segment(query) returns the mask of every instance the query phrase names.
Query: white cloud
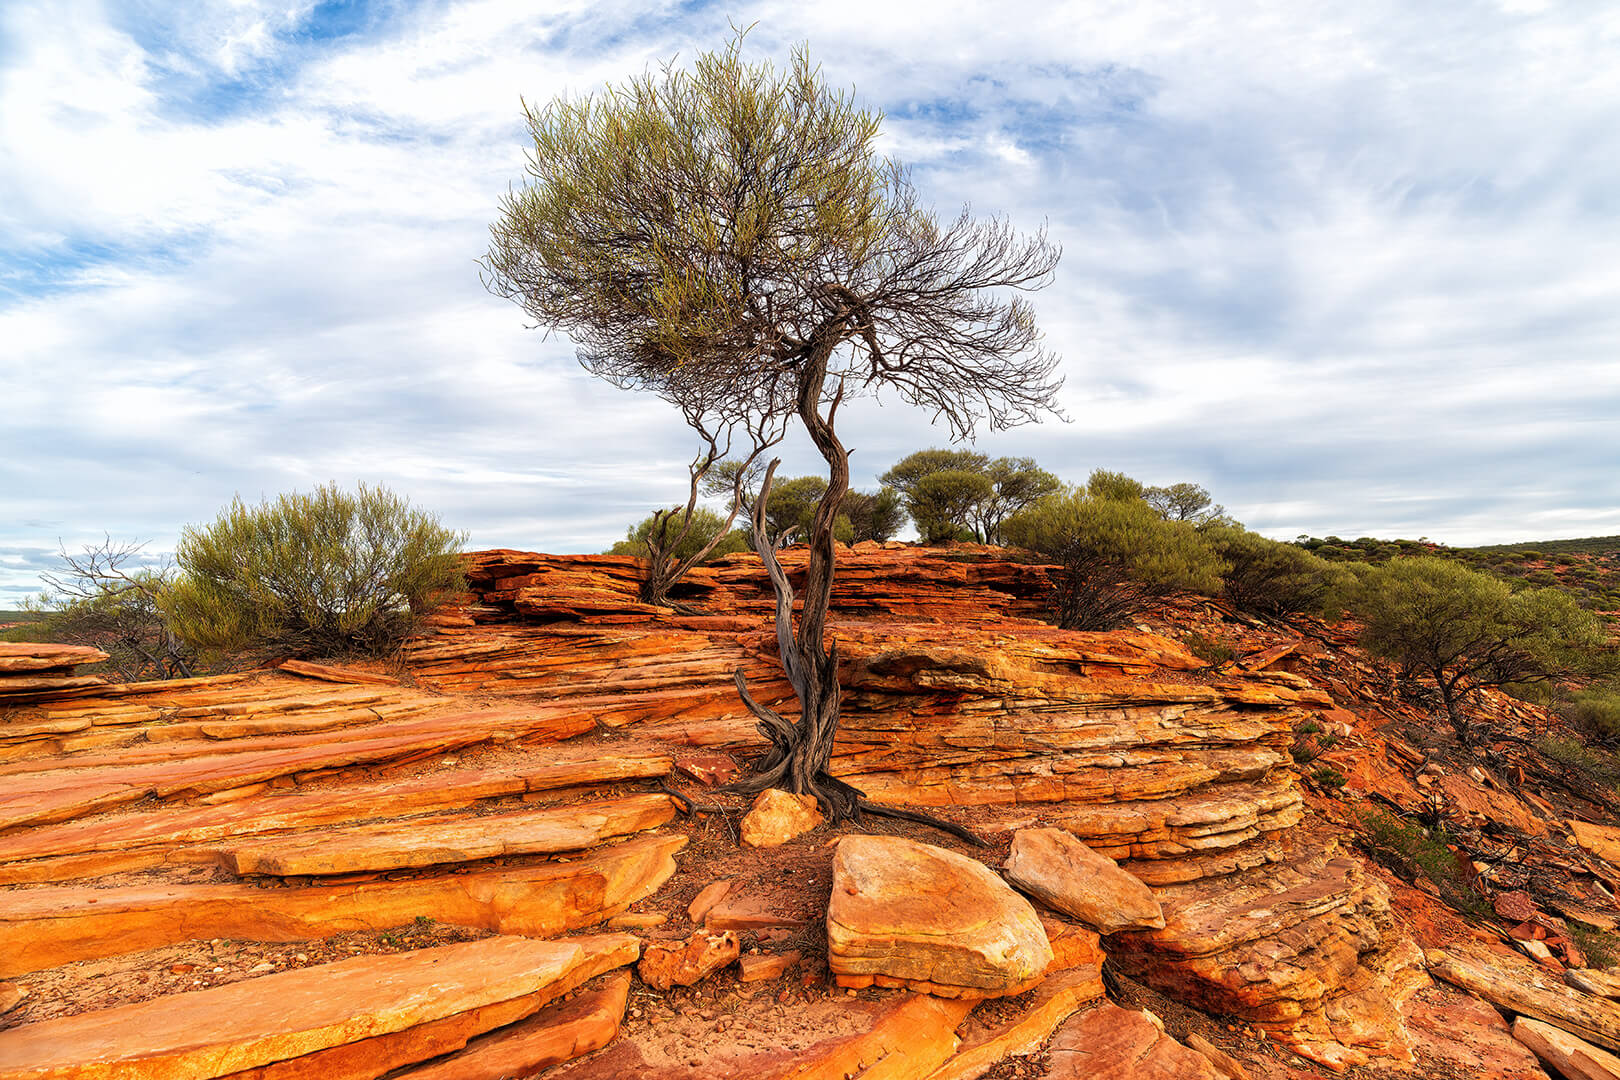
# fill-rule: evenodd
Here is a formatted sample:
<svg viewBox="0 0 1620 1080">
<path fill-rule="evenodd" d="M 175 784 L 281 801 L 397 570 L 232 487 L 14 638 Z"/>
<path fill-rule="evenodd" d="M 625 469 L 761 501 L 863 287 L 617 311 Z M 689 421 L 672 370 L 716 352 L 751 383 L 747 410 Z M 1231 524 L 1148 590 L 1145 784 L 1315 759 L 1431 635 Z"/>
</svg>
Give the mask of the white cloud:
<svg viewBox="0 0 1620 1080">
<path fill-rule="evenodd" d="M 1255 8 L 1208 3 L 870 5 L 759 3 L 738 10 L 577 1 L 530 9 L 493 0 L 388 9 L 349 36 L 304 35 L 312 4 L 185 4 L 142 10 L 78 1 L 8 4 L 0 18 L 0 252 L 0 408 L 0 600 L 32 587 L 33 553 L 111 533 L 165 543 L 230 500 L 333 480 L 386 482 L 472 531 L 473 544 L 598 549 L 679 487 L 690 442 L 668 408 L 588 380 L 565 341 L 523 329 L 522 313 L 482 292 L 476 266 L 499 195 L 522 174 L 520 99 L 584 92 L 724 40 L 727 18 L 755 26 L 748 46 L 778 57 L 806 38 L 829 78 L 888 113 L 883 148 L 912 164 L 925 197 L 948 213 L 964 201 L 1032 228 L 1045 219 L 1066 252 L 1055 286 L 1035 300 L 1049 343 L 1065 356 L 1065 407 L 1074 420 L 984 438 L 994 453 L 1030 453 L 1075 480 L 1101 464 L 1157 482 L 1196 479 L 1248 522 L 1272 533 L 1425 534 L 1456 543 L 1619 531 L 1620 274 L 1610 251 L 1620 192 L 1620 12 L 1528 4 Z M 846 415 L 859 484 L 940 435 L 904 406 L 863 404 Z M 789 472 L 817 464 L 801 439 L 787 447 Z"/>
</svg>

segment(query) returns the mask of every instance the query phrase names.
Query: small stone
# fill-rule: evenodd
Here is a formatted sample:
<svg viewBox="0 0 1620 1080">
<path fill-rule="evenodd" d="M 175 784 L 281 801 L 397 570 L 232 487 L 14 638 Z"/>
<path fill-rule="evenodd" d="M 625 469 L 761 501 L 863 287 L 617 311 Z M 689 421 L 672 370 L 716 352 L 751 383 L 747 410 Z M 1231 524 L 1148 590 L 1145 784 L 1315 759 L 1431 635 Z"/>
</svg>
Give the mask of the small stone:
<svg viewBox="0 0 1620 1080">
<path fill-rule="evenodd" d="M 798 950 L 786 953 L 751 955 L 739 958 L 738 964 L 741 981 L 745 983 L 757 982 L 777 978 L 801 960 L 801 954 Z"/>
<path fill-rule="evenodd" d="M 248 974 L 260 974 L 270 972 L 275 970 L 275 964 L 268 961 L 264 961 L 249 970 Z"/>
<path fill-rule="evenodd" d="M 733 879 L 722 879 L 712 883 L 701 890 L 688 907 L 688 915 L 693 922 L 701 924 L 709 911 L 729 892 L 733 884 Z"/>
<path fill-rule="evenodd" d="M 611 928 L 648 929 L 660 926 L 667 921 L 668 916 L 662 913 L 654 912 L 646 913 L 628 913 L 616 916 L 608 920 L 606 925 Z"/>
<path fill-rule="evenodd" d="M 810 795 L 795 795 L 776 789 L 768 789 L 759 793 L 750 809 L 741 821 L 741 843 L 755 848 L 771 848 L 779 846 L 821 825 L 824 820 L 815 798 Z"/>
<path fill-rule="evenodd" d="M 177 963 L 169 966 L 168 971 L 173 974 L 183 975 L 193 973 L 196 969 L 196 965 L 188 963 Z"/>
<path fill-rule="evenodd" d="M 681 942 L 647 944 L 638 965 L 638 972 L 645 983 L 657 990 L 667 990 L 674 985 L 691 986 L 738 958 L 741 947 L 735 934 L 728 931 L 718 936 L 700 932 Z"/>
</svg>

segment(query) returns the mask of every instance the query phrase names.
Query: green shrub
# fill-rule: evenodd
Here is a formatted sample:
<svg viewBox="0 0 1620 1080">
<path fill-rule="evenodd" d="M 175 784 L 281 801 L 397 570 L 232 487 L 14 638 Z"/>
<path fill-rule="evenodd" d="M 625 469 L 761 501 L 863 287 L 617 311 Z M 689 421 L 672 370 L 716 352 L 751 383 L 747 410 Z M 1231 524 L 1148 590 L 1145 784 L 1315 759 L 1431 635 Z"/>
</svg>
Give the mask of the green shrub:
<svg viewBox="0 0 1620 1080">
<path fill-rule="evenodd" d="M 1439 829 L 1432 833 L 1378 808 L 1370 808 L 1360 815 L 1361 839 L 1372 858 L 1406 880 L 1413 880 L 1421 874 L 1435 886 L 1443 901 L 1460 912 L 1480 918 L 1490 917 L 1490 907 L 1473 888 L 1459 863 L 1459 857 L 1449 849 L 1444 831 Z"/>
<path fill-rule="evenodd" d="M 1620 762 L 1614 755 L 1587 746 L 1575 739 L 1547 737 L 1537 741 L 1536 748 L 1547 759 L 1582 773 L 1592 779 L 1611 784 L 1620 779 Z"/>
<path fill-rule="evenodd" d="M 1230 662 L 1237 657 L 1237 651 L 1229 642 L 1218 637 L 1194 632 L 1186 635 L 1183 640 L 1189 651 L 1213 667 Z"/>
<path fill-rule="evenodd" d="M 1565 713 L 1571 723 L 1592 736 L 1606 739 L 1620 736 L 1620 690 L 1607 687 L 1594 687 L 1577 693 L 1565 708 Z"/>
<path fill-rule="evenodd" d="M 1328 794 L 1334 794 L 1347 784 L 1348 779 L 1344 774 L 1329 766 L 1321 766 L 1313 770 L 1310 778 L 1312 783 L 1319 789 Z"/>
<path fill-rule="evenodd" d="M 1123 497 L 1126 479 L 1107 473 L 1106 496 L 1076 488 L 1049 495 L 1007 519 L 1002 532 L 1012 544 L 1032 550 L 1058 563 L 1051 603 L 1058 624 L 1071 630 L 1109 630 L 1124 624 L 1159 597 L 1178 589 L 1213 594 L 1219 590 L 1224 564 L 1191 523 L 1165 520 L 1140 497 Z"/>
<path fill-rule="evenodd" d="M 725 527 L 725 518 L 709 509 L 699 506 L 694 508 L 690 529 L 669 555 L 676 562 L 683 561 L 697 552 Z M 631 556 L 644 559 L 648 557 L 648 539 L 658 522 L 655 514 L 649 516 L 627 531 L 626 539 L 615 543 L 607 554 Z M 734 528 L 716 544 L 706 557 L 705 561 L 740 552 L 750 550 L 749 531 L 743 528 Z M 678 529 L 683 508 L 674 508 L 671 531 Z"/>
<path fill-rule="evenodd" d="M 1321 609 L 1334 580 L 1345 571 L 1298 545 L 1272 540 L 1238 526 L 1222 525 L 1207 528 L 1203 534 L 1215 552 L 1229 566 L 1223 577 L 1222 593 L 1238 608 L 1259 614 L 1277 616 Z"/>
<path fill-rule="evenodd" d="M 1590 966 L 1597 968 L 1612 968 L 1620 957 L 1620 936 L 1570 919 L 1566 924 L 1570 937 L 1586 958 Z"/>
<path fill-rule="evenodd" d="M 354 653 L 380 655 L 392 650 L 414 630 L 417 617 L 465 586 L 458 551 L 464 538 L 386 489 L 361 486 L 355 495 L 328 484 L 309 494 L 286 494 L 252 508 L 237 498 L 211 525 L 184 529 L 175 555 L 180 571 L 166 602 L 171 629 L 194 647 L 217 652 L 315 656 Z"/>
</svg>

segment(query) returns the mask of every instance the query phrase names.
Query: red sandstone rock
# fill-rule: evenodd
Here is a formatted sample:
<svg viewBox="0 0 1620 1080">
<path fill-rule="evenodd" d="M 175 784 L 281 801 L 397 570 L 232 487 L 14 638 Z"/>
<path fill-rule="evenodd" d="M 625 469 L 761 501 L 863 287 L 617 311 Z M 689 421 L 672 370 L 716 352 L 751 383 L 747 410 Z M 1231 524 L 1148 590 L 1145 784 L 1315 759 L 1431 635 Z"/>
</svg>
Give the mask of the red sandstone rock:
<svg viewBox="0 0 1620 1080">
<path fill-rule="evenodd" d="M 586 958 L 586 950 L 576 943 L 501 937 L 390 956 L 367 956 L 41 1023 L 0 1032 L 0 1080 L 72 1075 L 87 1080 L 137 1075 L 147 1079 L 220 1077 L 411 1029 L 513 1001 L 533 1012 Z"/>
<path fill-rule="evenodd" d="M 1432 1060 L 1447 1065 L 1462 1074 L 1495 1080 L 1547 1080 L 1534 1054 L 1512 1036 L 1507 1022 L 1488 1004 L 1443 983 L 1436 983 L 1413 997 L 1403 1008 L 1403 1015 L 1420 1063 Z"/>
<path fill-rule="evenodd" d="M 741 775 L 741 769 L 731 755 L 715 752 L 684 754 L 675 759 L 674 766 L 676 770 L 707 786 L 715 786 L 729 783 Z"/>
<path fill-rule="evenodd" d="M 695 923 L 701 924 L 708 913 L 714 906 L 727 896 L 735 884 L 734 879 L 727 878 L 712 882 L 701 890 L 688 906 L 688 916 Z"/>
<path fill-rule="evenodd" d="M 683 835 L 643 837 L 601 849 L 573 862 L 394 881 L 379 881 L 290 889 L 263 889 L 237 884 L 108 889 L 40 888 L 10 894 L 0 912 L 0 977 L 44 969 L 77 960 L 115 955 L 194 939 L 235 938 L 264 941 L 292 941 L 323 937 L 347 930 L 400 926 L 429 911 L 437 921 L 506 933 L 546 936 L 596 924 L 652 893 L 675 871 L 673 855 L 687 842 Z"/>
<path fill-rule="evenodd" d="M 0 642 L 0 673 L 8 673 L 65 670 L 81 665 L 106 661 L 109 655 L 94 647 L 47 643 L 18 643 Z"/>
<path fill-rule="evenodd" d="M 642 980 L 655 989 L 666 990 L 675 985 L 693 985 L 739 958 L 740 946 L 735 933 L 727 931 L 717 935 L 699 931 L 683 942 L 648 944 L 637 967 Z"/>
<path fill-rule="evenodd" d="M 972 1016 L 959 1032 L 963 1039 L 958 1052 L 926 1076 L 926 1080 L 973 1080 L 1009 1056 L 1030 1054 L 1038 1050 L 1055 1028 L 1085 1004 L 1103 997 L 1105 992 L 1099 963 L 1058 972 L 1045 978 L 1031 994 L 1027 1007 L 1013 1019 L 983 1027 L 974 1026 Z"/>
<path fill-rule="evenodd" d="M 568 1001 L 550 1004 L 533 1016 L 470 1041 L 465 1048 L 448 1057 L 397 1073 L 398 1080 L 502 1080 L 507 1077 L 524 1076 L 578 1057 L 605 1046 L 616 1036 L 625 1008 L 631 980 L 627 971 L 614 974 L 600 990 L 584 991 Z"/>
<path fill-rule="evenodd" d="M 267 839 L 236 844 L 221 849 L 225 865 L 236 874 L 324 876 L 362 871 L 379 871 L 472 861 L 509 855 L 566 852 L 587 848 L 609 838 L 650 829 L 668 822 L 675 815 L 674 801 L 664 794 L 654 794 L 519 813 L 433 821 L 417 819 L 332 830 L 281 839 Z"/>
<path fill-rule="evenodd" d="M 738 958 L 739 978 L 741 982 L 747 983 L 763 981 L 777 978 L 800 961 L 802 953 L 795 951 L 779 954 L 759 954 L 743 955 Z"/>
<path fill-rule="evenodd" d="M 830 967 L 841 985 L 922 985 L 948 996 L 993 997 L 1022 992 L 1038 983 L 1054 955 L 1031 905 L 982 864 L 944 849 L 895 837 L 849 835 L 840 841 L 834 858 L 832 895 L 827 918 Z"/>
<path fill-rule="evenodd" d="M 1519 1017 L 1513 1022 L 1512 1036 L 1533 1051 L 1535 1055 L 1568 1080 L 1620 1080 L 1620 1058 L 1556 1027 L 1533 1019 Z"/>
<path fill-rule="evenodd" d="M 0 1016 L 8 1013 L 26 999 L 28 992 L 16 984 L 9 982 L 0 982 Z"/>
<path fill-rule="evenodd" d="M 1159 904 L 1147 887 L 1111 860 L 1096 853 L 1063 829 L 1019 829 L 1014 835 L 1005 873 L 1010 882 L 1052 909 L 1071 916 L 1105 934 L 1127 929 L 1164 928 L 1165 920 Z"/>
<path fill-rule="evenodd" d="M 1221 1080 L 1221 1075 L 1206 1057 L 1178 1043 L 1144 1013 L 1127 1010 L 1105 1003 L 1093 1009 L 1074 1015 L 1059 1028 L 1046 1048 L 1051 1063 L 1042 1080 L 1086 1080 L 1107 1077 L 1111 1080 Z"/>
<path fill-rule="evenodd" d="M 795 795 L 774 788 L 761 791 L 741 821 L 740 830 L 742 844 L 757 848 L 770 848 L 779 846 L 823 824 L 824 820 L 814 795 Z"/>
</svg>

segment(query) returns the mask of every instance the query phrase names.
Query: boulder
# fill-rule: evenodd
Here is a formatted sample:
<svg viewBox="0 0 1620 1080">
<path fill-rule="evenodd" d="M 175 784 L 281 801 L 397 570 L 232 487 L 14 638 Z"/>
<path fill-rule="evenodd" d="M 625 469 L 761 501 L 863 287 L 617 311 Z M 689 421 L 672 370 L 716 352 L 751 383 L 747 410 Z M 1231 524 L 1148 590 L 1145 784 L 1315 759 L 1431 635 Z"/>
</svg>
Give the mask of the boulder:
<svg viewBox="0 0 1620 1080">
<path fill-rule="evenodd" d="M 666 990 L 675 985 L 693 985 L 739 958 L 740 946 L 735 933 L 727 931 L 717 935 L 699 932 L 682 942 L 648 944 L 638 965 L 638 972 L 645 983 L 657 990 Z"/>
<path fill-rule="evenodd" d="M 771 848 L 779 846 L 821 825 L 825 821 L 814 796 L 793 794 L 772 788 L 759 793 L 749 810 L 742 819 L 740 829 L 742 844 L 756 848 Z"/>
<path fill-rule="evenodd" d="M 0 1017 L 18 1006 L 27 998 L 28 992 L 16 983 L 8 982 L 0 982 Z"/>
<path fill-rule="evenodd" d="M 1620 1080 L 1620 1058 L 1550 1024 L 1521 1016 L 1513 1022 L 1512 1036 L 1528 1047 L 1544 1062 L 1568 1080 Z"/>
<path fill-rule="evenodd" d="M 1166 923 L 1160 905 L 1147 886 L 1105 856 L 1099 855 L 1064 830 L 1052 828 L 1020 829 L 1014 834 L 1010 855 L 1005 865 L 1007 880 L 1047 906 L 1091 926 L 1105 935 L 1127 929 L 1162 929 Z"/>
<path fill-rule="evenodd" d="M 1038 984 L 1054 955 L 1034 908 L 982 863 L 944 849 L 897 837 L 851 835 L 839 841 L 834 860 L 832 893 L 827 918 L 830 968 L 841 986 L 905 986 L 946 997 L 995 997 L 1020 993 Z"/>
</svg>

